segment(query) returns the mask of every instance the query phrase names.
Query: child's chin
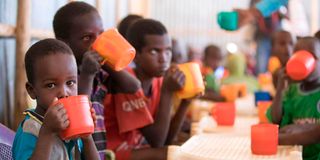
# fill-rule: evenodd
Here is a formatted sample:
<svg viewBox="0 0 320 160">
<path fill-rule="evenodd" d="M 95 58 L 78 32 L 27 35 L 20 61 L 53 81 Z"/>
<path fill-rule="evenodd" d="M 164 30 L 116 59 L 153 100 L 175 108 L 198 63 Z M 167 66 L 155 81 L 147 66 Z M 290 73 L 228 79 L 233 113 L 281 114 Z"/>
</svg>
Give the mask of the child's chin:
<svg viewBox="0 0 320 160">
<path fill-rule="evenodd" d="M 155 75 L 155 77 L 160 77 L 164 76 L 165 72 L 166 71 L 160 71 L 162 72 L 157 72 Z"/>
</svg>

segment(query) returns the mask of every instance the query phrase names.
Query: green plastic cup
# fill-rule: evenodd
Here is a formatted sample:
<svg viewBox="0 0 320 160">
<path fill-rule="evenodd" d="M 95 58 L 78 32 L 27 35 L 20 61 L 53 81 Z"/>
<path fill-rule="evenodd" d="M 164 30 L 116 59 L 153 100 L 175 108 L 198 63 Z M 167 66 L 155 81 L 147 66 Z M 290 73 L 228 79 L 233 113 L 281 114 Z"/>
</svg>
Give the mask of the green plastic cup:
<svg viewBox="0 0 320 160">
<path fill-rule="evenodd" d="M 218 23 L 220 27 L 221 28 L 229 31 L 233 31 L 238 29 L 238 13 L 234 11 L 230 12 L 222 12 L 218 13 L 218 18 L 217 16 Z"/>
</svg>

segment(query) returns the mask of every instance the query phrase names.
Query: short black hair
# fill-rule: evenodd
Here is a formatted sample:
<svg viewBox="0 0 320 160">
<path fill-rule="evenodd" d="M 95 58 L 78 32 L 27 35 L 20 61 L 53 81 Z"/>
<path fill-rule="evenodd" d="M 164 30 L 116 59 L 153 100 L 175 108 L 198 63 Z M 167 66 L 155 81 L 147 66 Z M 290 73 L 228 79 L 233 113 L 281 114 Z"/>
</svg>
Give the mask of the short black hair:
<svg viewBox="0 0 320 160">
<path fill-rule="evenodd" d="M 120 23 L 119 23 L 117 28 L 118 28 L 119 33 L 124 37 L 126 37 L 127 32 L 130 25 L 131 25 L 138 20 L 143 19 L 143 17 L 139 15 L 131 14 L 122 19 Z"/>
<path fill-rule="evenodd" d="M 52 38 L 48 39 L 41 40 L 31 46 L 26 53 L 25 58 L 25 66 L 27 78 L 29 83 L 33 84 L 34 82 L 34 64 L 36 64 L 37 60 L 46 56 L 59 53 L 60 54 L 68 54 L 73 56 L 73 53 L 70 47 L 62 41 L 55 39 L 50 39 Z"/>
<path fill-rule="evenodd" d="M 221 50 L 217 45 L 211 44 L 207 46 L 206 46 L 204 50 L 204 56 L 203 56 L 205 60 L 207 58 L 210 52 L 209 51 L 209 50 L 213 50 L 216 51 L 221 52 Z"/>
<path fill-rule="evenodd" d="M 283 30 L 277 30 L 279 31 L 274 31 L 276 32 L 272 33 L 271 38 L 271 44 L 273 45 L 275 42 L 276 37 L 277 39 L 277 35 L 283 33 L 281 34 L 286 34 L 290 36 L 294 42 L 294 38 L 290 32 Z"/>
<path fill-rule="evenodd" d="M 141 50 L 145 45 L 145 36 L 148 35 L 163 35 L 168 33 L 167 30 L 164 25 L 160 22 L 156 20 L 150 19 L 141 19 L 132 24 L 129 28 L 127 34 L 127 39 L 132 46 L 139 52 L 141 51 Z"/>
<path fill-rule="evenodd" d="M 315 56 L 315 57 L 320 58 L 320 53 L 315 51 L 318 51 L 318 47 L 320 46 L 320 41 L 319 39 L 315 37 L 307 36 L 308 37 L 303 37 L 298 40 L 295 46 L 294 51 L 303 50 L 305 50 L 309 52 Z M 303 45 L 301 44 L 304 43 Z"/>
<path fill-rule="evenodd" d="M 314 36 L 315 37 L 319 39 L 320 41 L 320 30 L 316 32 Z"/>
<path fill-rule="evenodd" d="M 89 13 L 94 12 L 98 13 L 95 7 L 92 6 L 84 2 L 71 2 L 67 4 L 59 9 L 56 13 L 54 17 L 53 23 L 53 27 L 56 39 L 65 39 L 69 38 L 70 32 L 70 30 L 73 24 L 73 20 L 75 17 L 84 15 Z"/>
</svg>

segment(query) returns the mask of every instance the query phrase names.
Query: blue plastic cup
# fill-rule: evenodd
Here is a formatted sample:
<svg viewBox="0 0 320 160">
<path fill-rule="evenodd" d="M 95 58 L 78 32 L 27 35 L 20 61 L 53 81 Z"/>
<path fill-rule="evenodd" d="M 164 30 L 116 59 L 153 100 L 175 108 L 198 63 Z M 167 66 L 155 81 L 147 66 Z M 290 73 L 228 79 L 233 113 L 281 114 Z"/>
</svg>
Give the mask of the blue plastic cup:
<svg viewBox="0 0 320 160">
<path fill-rule="evenodd" d="M 256 91 L 255 93 L 254 91 L 255 100 L 255 104 L 257 107 L 257 102 L 260 101 L 270 101 L 271 100 L 271 96 L 269 92 L 263 91 Z"/>
</svg>

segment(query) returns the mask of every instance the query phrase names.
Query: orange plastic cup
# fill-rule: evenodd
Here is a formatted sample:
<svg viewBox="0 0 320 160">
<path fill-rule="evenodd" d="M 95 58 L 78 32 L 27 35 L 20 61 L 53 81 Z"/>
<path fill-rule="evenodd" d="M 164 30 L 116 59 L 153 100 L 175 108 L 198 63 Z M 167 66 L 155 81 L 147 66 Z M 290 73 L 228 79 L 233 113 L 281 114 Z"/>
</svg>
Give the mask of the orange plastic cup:
<svg viewBox="0 0 320 160">
<path fill-rule="evenodd" d="M 300 51 L 295 52 L 292 57 L 288 60 L 286 67 L 286 70 L 289 77 L 294 80 L 302 80 L 309 76 L 310 74 L 315 68 L 316 61 L 313 55 L 309 52 L 304 50 L 300 50 Z"/>
<path fill-rule="evenodd" d="M 278 57 L 273 56 L 271 57 L 270 57 L 268 65 L 268 70 L 270 73 L 274 73 L 277 69 L 281 68 L 281 63 Z"/>
<path fill-rule="evenodd" d="M 92 48 L 98 52 L 104 59 L 104 63 L 105 63 L 115 70 L 119 71 L 123 69 L 131 63 L 135 56 L 135 50 L 125 38 L 121 36 L 121 34 L 115 29 L 109 29 L 98 36 L 94 43 L 92 44 Z"/>
<path fill-rule="evenodd" d="M 59 99 L 59 102 L 62 103 L 67 112 L 67 113 L 70 123 L 67 129 L 66 129 L 60 133 L 60 137 L 64 140 L 72 139 L 80 137 L 87 136 L 93 133 L 94 131 L 94 123 L 91 114 L 89 101 L 88 96 L 84 95 L 80 95 L 76 96 L 72 96 L 65 98 Z"/>
<path fill-rule="evenodd" d="M 263 86 L 263 85 L 267 85 L 272 84 L 272 75 L 269 73 L 262 73 L 258 75 L 258 80 L 259 84 Z"/>
<path fill-rule="evenodd" d="M 269 123 L 267 117 L 266 118 L 266 113 L 268 109 L 272 104 L 272 101 L 258 101 L 257 103 L 258 107 L 258 111 L 259 121 L 261 123 Z"/>
<path fill-rule="evenodd" d="M 235 104 L 232 102 L 222 102 L 220 103 L 216 103 L 214 107 L 212 109 L 212 115 L 213 117 L 216 121 L 218 125 L 225 126 L 233 126 L 235 121 L 235 112 L 236 114 Z"/>
<path fill-rule="evenodd" d="M 237 85 L 233 85 L 231 84 L 229 85 L 225 85 L 221 86 L 220 90 L 220 94 L 224 97 L 225 97 L 226 101 L 229 102 L 233 102 L 239 97 L 240 91 L 238 86 Z"/>
<path fill-rule="evenodd" d="M 199 64 L 194 62 L 188 62 L 190 63 L 179 64 L 178 67 L 184 74 L 185 76 L 185 84 L 181 91 L 177 91 L 177 97 L 181 99 L 190 98 L 196 96 L 196 95 L 204 92 L 205 88 L 201 72 Z"/>
<path fill-rule="evenodd" d="M 247 89 L 246 84 L 242 83 L 237 83 L 239 84 L 235 84 L 238 89 L 238 90 L 240 97 L 245 97 L 247 94 Z"/>
<path fill-rule="evenodd" d="M 253 154 L 262 155 L 273 155 L 277 153 L 278 137 L 278 125 L 270 124 L 258 124 L 256 125 L 252 125 L 251 128 L 251 150 Z"/>
</svg>

